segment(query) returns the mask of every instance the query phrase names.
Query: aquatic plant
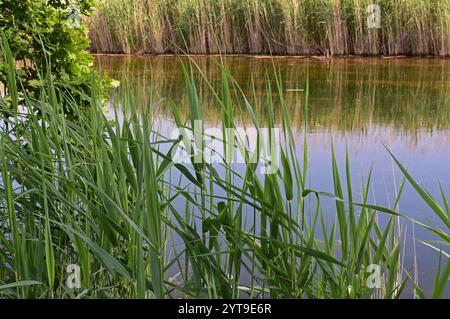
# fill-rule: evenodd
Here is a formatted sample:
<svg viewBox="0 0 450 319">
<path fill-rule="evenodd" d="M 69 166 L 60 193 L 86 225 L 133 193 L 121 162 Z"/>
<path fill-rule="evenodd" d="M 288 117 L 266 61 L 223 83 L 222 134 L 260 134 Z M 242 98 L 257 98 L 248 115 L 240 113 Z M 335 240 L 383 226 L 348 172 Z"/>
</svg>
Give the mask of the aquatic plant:
<svg viewBox="0 0 450 319">
<path fill-rule="evenodd" d="M 118 0 L 101 0 L 97 11 L 89 19 L 92 52 L 139 53 L 177 53 L 184 52 L 195 54 L 234 53 L 292 55 L 425 55 L 450 56 L 450 3 L 446 0 L 427 1 L 421 0 L 407 0 L 403 1 L 387 0 L 372 1 L 366 0 L 179 0 L 138 0 L 134 1 Z M 369 28 L 367 21 L 371 12 L 368 7 L 372 4 L 380 5 L 380 28 Z"/>
</svg>

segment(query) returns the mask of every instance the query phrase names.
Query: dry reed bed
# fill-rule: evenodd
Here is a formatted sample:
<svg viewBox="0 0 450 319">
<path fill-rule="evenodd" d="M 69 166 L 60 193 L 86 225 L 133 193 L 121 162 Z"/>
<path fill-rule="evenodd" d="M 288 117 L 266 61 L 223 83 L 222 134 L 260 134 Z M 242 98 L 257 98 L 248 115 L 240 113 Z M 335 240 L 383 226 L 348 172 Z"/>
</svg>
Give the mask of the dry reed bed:
<svg viewBox="0 0 450 319">
<path fill-rule="evenodd" d="M 381 0 L 377 1 L 365 0 L 139 0 L 132 1 L 122 0 L 101 0 L 97 10 L 89 19 L 92 52 L 128 53 L 146 53 L 155 54 L 188 52 L 194 54 L 239 53 L 288 55 L 305 54 L 342 55 L 423 55 L 450 56 L 450 1 L 446 0 L 427 1 L 423 0 Z M 381 8 L 381 29 L 368 29 L 366 21 L 368 15 L 367 8 L 370 3 L 378 3 Z"/>
</svg>

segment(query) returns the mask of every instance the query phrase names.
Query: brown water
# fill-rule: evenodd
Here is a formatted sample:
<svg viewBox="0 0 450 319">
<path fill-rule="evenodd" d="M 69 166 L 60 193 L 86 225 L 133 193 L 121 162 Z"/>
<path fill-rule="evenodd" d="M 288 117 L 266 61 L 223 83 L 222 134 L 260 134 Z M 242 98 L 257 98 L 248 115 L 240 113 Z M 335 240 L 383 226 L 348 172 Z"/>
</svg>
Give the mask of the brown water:
<svg viewBox="0 0 450 319">
<path fill-rule="evenodd" d="M 385 143 L 408 168 L 415 178 L 433 194 L 439 195 L 439 181 L 446 194 L 450 195 L 450 59 L 394 59 L 362 58 L 319 60 L 300 58 L 275 59 L 242 57 L 230 57 L 225 59 L 225 64 L 244 91 L 251 97 L 254 88 L 255 94 L 261 101 L 266 91 L 266 74 L 270 79 L 275 69 L 280 72 L 287 104 L 291 112 L 293 125 L 299 140 L 299 150 L 303 147 L 302 142 L 304 89 L 308 72 L 310 81 L 310 97 L 308 127 L 310 187 L 322 191 L 333 192 L 331 165 L 331 136 L 338 160 L 343 165 L 347 146 L 350 156 L 355 182 L 368 175 L 369 169 L 373 168 L 373 201 L 381 205 L 392 206 L 395 191 L 401 180 L 401 174 L 395 169 L 389 156 L 381 144 Z M 155 57 L 95 56 L 96 68 L 108 72 L 111 77 L 120 80 L 126 75 L 131 86 L 145 92 L 147 86 L 151 86 L 157 100 L 170 97 L 180 104 L 186 114 L 184 83 L 181 64 L 186 58 L 162 56 Z M 432 284 L 438 253 L 422 244 L 418 240 L 433 240 L 429 233 L 415 226 L 420 285 L 429 291 Z M 428 223 L 437 221 L 423 202 L 408 186 L 400 204 L 400 212 Z M 219 123 L 219 109 L 209 91 L 205 89 L 202 93 L 204 116 L 209 123 Z M 196 61 L 214 84 L 219 81 L 218 57 L 195 57 Z M 413 262 L 412 241 L 406 241 L 404 266 L 409 269 Z M 159 110 L 160 117 L 170 119 L 170 111 L 161 103 Z M 402 230 L 411 238 L 412 224 L 404 221 Z M 264 120 L 264 108 L 262 104 L 254 111 Z M 241 120 L 251 122 L 243 113 Z"/>
</svg>

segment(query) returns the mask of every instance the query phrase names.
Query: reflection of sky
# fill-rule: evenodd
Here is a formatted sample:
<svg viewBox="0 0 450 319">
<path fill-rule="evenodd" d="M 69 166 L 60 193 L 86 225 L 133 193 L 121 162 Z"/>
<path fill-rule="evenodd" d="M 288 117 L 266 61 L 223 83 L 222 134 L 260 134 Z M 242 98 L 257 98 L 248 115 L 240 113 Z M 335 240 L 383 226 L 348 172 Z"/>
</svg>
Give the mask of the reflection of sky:
<svg viewBox="0 0 450 319">
<path fill-rule="evenodd" d="M 395 192 L 402 180 L 402 176 L 381 143 L 387 145 L 418 182 L 440 200 L 439 181 L 446 194 L 450 194 L 450 108 L 449 100 L 450 86 L 450 63 L 445 64 L 439 60 L 415 60 L 381 61 L 379 66 L 371 59 L 355 67 L 355 62 L 346 62 L 342 64 L 313 66 L 310 71 L 311 82 L 310 125 L 308 136 L 309 168 L 309 187 L 320 191 L 333 192 L 331 164 L 331 141 L 332 137 L 338 163 L 341 170 L 341 180 L 345 180 L 345 151 L 347 146 L 350 157 L 355 202 L 361 197 L 361 179 L 367 177 L 372 166 L 373 172 L 369 203 L 392 207 L 395 200 Z M 403 214 L 429 224 L 434 223 L 441 225 L 422 199 L 407 185 L 404 190 L 398 211 Z M 432 285 L 438 254 L 430 248 L 416 241 L 420 284 L 428 291 Z M 284 68 L 283 79 L 286 87 L 295 88 L 304 74 L 304 65 L 277 62 Z M 295 127 L 300 121 L 303 93 L 294 92 L 290 98 L 297 107 L 294 111 L 293 123 L 299 155 L 303 148 L 302 126 Z M 402 227 L 408 239 L 404 248 L 404 261 L 406 269 L 411 270 L 413 261 L 412 222 L 402 221 Z M 168 121 L 169 113 L 164 111 L 157 116 L 155 127 L 165 136 L 169 136 L 174 124 Z M 237 79 L 248 83 L 248 74 L 243 74 L 241 69 L 260 72 L 256 66 L 249 67 L 240 60 L 234 67 L 237 74 Z M 164 64 L 162 72 L 166 75 L 161 81 L 178 82 L 181 75 L 172 70 L 173 65 Z M 415 235 L 417 240 L 434 240 L 430 233 L 415 225 Z M 206 121 L 213 125 L 218 120 L 219 112 L 206 106 Z M 154 88 L 163 90 L 156 95 L 175 94 L 177 86 L 166 91 L 156 83 Z M 324 200 L 324 210 L 334 212 L 334 204 Z M 152 63 L 147 62 L 141 66 L 152 67 Z M 289 73 L 285 69 L 291 67 L 295 70 Z M 380 221 L 387 218 L 380 213 Z"/>
<path fill-rule="evenodd" d="M 331 162 L 331 136 L 333 136 L 333 143 L 341 174 L 341 180 L 345 180 L 345 153 L 347 148 L 349 153 L 351 166 L 354 196 L 355 202 L 361 202 L 361 180 L 368 177 L 370 168 L 373 168 L 371 189 L 368 202 L 374 204 L 393 208 L 395 200 L 395 195 L 402 181 L 402 174 L 395 165 L 382 143 L 388 146 L 418 182 L 440 200 L 439 181 L 447 195 L 450 191 L 450 140 L 448 131 L 430 133 L 424 132 L 412 140 L 401 134 L 397 134 L 394 128 L 371 125 L 364 135 L 347 132 L 330 132 L 319 130 L 313 130 L 308 135 L 309 169 L 309 188 L 317 190 L 333 193 Z M 419 274 L 419 280 L 425 291 L 431 291 L 438 253 L 417 241 L 424 241 L 437 240 L 429 232 L 418 226 L 414 226 Z M 427 224 L 442 225 L 423 201 L 407 183 L 401 198 L 398 211 L 402 214 L 416 219 Z M 402 219 L 402 230 L 406 235 L 407 240 L 402 248 L 402 253 L 405 267 L 410 271 L 413 264 L 412 223 Z M 155 128 L 159 127 L 162 134 L 170 133 L 173 124 L 163 119 Z M 301 157 L 303 147 L 303 137 L 301 131 L 295 130 L 296 138 L 299 142 L 297 146 Z M 334 202 L 324 199 L 323 203 L 325 211 L 334 212 Z M 386 215 L 379 213 L 380 222 L 386 221 Z M 235 165 L 239 173 L 243 173 L 243 166 Z"/>
</svg>

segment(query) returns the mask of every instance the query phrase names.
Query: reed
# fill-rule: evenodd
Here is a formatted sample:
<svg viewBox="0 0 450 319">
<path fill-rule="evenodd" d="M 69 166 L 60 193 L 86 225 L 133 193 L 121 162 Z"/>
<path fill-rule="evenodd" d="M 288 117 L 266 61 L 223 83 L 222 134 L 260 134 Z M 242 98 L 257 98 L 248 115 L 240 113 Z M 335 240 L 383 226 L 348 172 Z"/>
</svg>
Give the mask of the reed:
<svg viewBox="0 0 450 319">
<path fill-rule="evenodd" d="M 2 159 L 0 178 L 0 296 L 14 298 L 145 298 L 214 298 L 261 297 L 284 298 L 395 298 L 402 296 L 407 280 L 401 261 L 402 232 L 398 227 L 398 205 L 406 180 L 411 181 L 418 192 L 448 226 L 448 208 L 440 208 L 424 190 L 415 185 L 406 170 L 398 163 L 405 175 L 391 207 L 380 207 L 369 202 L 372 173 L 368 174 L 358 197 L 354 189 L 350 160 L 347 154 L 344 170 L 340 170 L 332 149 L 330 167 L 333 178 L 333 193 L 324 193 L 309 187 L 307 132 L 299 155 L 293 135 L 290 116 L 279 75 L 267 83 L 265 99 L 253 99 L 245 95 L 226 68 L 221 68 L 220 88 L 216 90 L 196 63 L 191 62 L 183 68 L 189 108 L 188 115 L 180 114 L 178 104 L 171 99 L 155 100 L 151 88 L 145 92 L 147 104 L 125 81 L 109 119 L 98 96 L 96 82 L 92 83 L 91 107 L 83 110 L 66 91 L 54 89 L 50 73 L 44 78 L 39 98 L 34 99 L 24 94 L 15 117 L 3 117 L 0 126 L 0 155 Z M 245 142 L 248 136 L 223 136 L 222 145 L 235 145 L 247 160 L 240 171 L 225 157 L 222 165 L 208 163 L 202 156 L 212 150 L 206 136 L 194 135 L 192 142 L 195 152 L 189 153 L 192 163 L 176 163 L 171 156 L 173 148 L 180 145 L 182 135 L 192 130 L 192 124 L 203 119 L 202 96 L 198 81 L 206 84 L 220 109 L 222 128 L 234 128 L 241 124 L 235 120 L 234 114 L 248 113 L 255 128 L 262 128 L 254 112 L 255 104 L 262 104 L 268 109 L 268 128 L 275 127 L 275 105 L 272 92 L 276 92 L 281 114 L 281 168 L 271 174 L 260 175 L 260 166 L 248 161 L 255 155 Z M 156 107 L 165 101 L 172 111 L 174 127 L 184 128 L 180 138 L 165 137 L 157 125 Z M 82 277 L 81 288 L 69 289 L 66 285 L 67 274 L 66 267 L 71 264 L 80 265 Z M 381 286 L 377 289 L 368 284 L 370 273 L 365 270 L 369 264 L 380 265 Z M 449 264 L 440 278 L 439 269 L 434 297 L 441 297 Z M 307 124 L 310 82 L 306 81 L 303 113 Z M 71 107 L 76 119 L 65 116 L 66 107 Z M 1 99 L 0 108 L 4 112 L 7 104 Z M 378 220 L 380 215 L 385 216 L 385 223 Z M 10 69 L 10 78 L 17 77 Z M 5 50 L 6 60 L 12 59 Z M 19 94 L 14 89 L 7 94 Z"/>
<path fill-rule="evenodd" d="M 137 53 L 149 53 L 153 54 L 186 52 L 194 54 L 234 53 L 292 55 L 421 55 L 450 56 L 450 3 L 446 0 L 427 1 L 423 0 L 407 0 L 403 1 L 387 0 L 370 1 L 366 0 L 195 0 L 137 0 L 133 1 L 119 0 L 101 0 L 97 10 L 89 19 L 92 52 Z M 367 7 L 374 2 L 381 7 L 381 29 L 369 29 L 366 21 L 368 16 Z"/>
</svg>

